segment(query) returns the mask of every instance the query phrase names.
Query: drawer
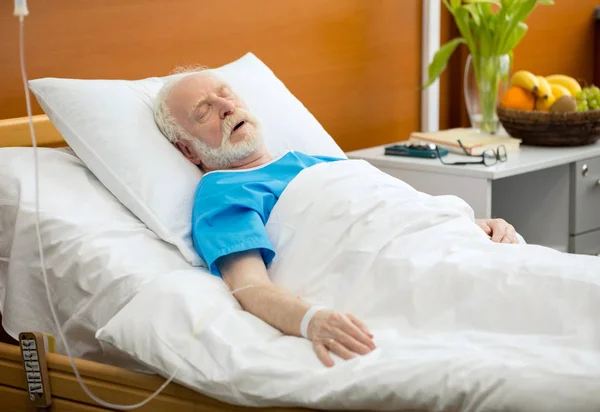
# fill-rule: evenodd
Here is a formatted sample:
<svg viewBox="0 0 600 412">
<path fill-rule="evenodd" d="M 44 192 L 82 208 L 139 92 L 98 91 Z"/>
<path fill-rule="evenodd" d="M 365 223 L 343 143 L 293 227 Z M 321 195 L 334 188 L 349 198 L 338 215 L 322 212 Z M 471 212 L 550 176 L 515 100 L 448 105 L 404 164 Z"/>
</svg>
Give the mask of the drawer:
<svg viewBox="0 0 600 412">
<path fill-rule="evenodd" d="M 600 230 L 596 230 L 594 231 L 574 236 L 570 236 L 569 247 L 569 251 L 572 253 L 582 254 L 599 255 L 600 253 Z"/>
<path fill-rule="evenodd" d="M 600 229 L 600 157 L 597 157 L 576 162 L 571 165 L 571 209 L 570 218 L 571 223 L 570 234 L 574 235 L 593 230 Z"/>
</svg>

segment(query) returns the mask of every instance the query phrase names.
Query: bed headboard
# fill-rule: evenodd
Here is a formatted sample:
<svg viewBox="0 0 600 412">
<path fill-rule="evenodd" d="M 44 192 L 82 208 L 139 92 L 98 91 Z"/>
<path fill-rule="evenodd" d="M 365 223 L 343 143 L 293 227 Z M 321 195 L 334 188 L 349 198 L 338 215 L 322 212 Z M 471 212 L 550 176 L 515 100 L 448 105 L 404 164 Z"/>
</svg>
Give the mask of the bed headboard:
<svg viewBox="0 0 600 412">
<path fill-rule="evenodd" d="M 264 61 L 316 117 L 345 151 L 404 139 L 419 126 L 420 108 L 421 0 L 304 0 L 300 1 L 264 0 L 199 1 L 195 0 L 63 0 L 59 2 L 37 1 L 29 4 L 31 14 L 25 20 L 28 77 L 114 78 L 133 79 L 167 74 L 176 66 L 196 63 L 215 67 L 236 59 L 250 50 Z M 0 119 L 23 117 L 26 113 L 18 60 L 18 21 L 12 15 L 12 1 L 0 3 Z M 36 104 L 34 114 L 43 113 Z"/>
</svg>

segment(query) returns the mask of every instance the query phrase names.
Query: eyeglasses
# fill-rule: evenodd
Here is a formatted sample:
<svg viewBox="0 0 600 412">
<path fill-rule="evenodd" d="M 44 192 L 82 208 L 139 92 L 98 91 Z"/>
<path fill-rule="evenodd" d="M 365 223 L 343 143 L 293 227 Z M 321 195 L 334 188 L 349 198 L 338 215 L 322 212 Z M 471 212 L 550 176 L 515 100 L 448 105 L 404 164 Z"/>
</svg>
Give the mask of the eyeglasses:
<svg viewBox="0 0 600 412">
<path fill-rule="evenodd" d="M 438 146 L 436 145 L 435 149 L 440 160 L 444 165 L 472 165 L 483 164 L 486 166 L 492 166 L 499 162 L 507 162 L 507 153 L 506 149 L 504 145 L 500 145 L 497 149 L 487 149 L 480 155 L 471 155 L 461 142 L 461 140 L 457 140 L 460 146 L 463 150 L 465 154 L 470 157 L 481 157 L 481 160 L 477 162 L 467 162 L 463 161 L 455 162 L 445 162 L 439 152 Z"/>
</svg>

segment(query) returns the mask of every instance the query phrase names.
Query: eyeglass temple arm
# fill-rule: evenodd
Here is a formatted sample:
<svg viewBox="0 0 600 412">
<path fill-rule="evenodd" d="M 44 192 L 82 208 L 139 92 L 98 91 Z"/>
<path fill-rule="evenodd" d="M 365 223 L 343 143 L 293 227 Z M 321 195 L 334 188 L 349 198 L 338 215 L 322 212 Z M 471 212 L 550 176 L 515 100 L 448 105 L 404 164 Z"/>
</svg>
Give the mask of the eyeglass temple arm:
<svg viewBox="0 0 600 412">
<path fill-rule="evenodd" d="M 471 155 L 466 148 L 465 148 L 460 139 L 457 140 L 457 141 L 462 149 L 463 149 L 464 153 L 468 156 L 472 156 Z"/>
</svg>

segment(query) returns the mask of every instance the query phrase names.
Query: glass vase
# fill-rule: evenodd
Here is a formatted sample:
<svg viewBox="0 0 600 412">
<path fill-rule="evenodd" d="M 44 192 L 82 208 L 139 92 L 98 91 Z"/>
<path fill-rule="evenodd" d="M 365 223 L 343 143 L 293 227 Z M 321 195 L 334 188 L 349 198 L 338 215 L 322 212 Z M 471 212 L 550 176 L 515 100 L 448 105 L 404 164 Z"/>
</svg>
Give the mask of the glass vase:
<svg viewBox="0 0 600 412">
<path fill-rule="evenodd" d="M 471 126 L 479 131 L 493 134 L 497 132 L 501 126 L 496 112 L 496 108 L 508 86 L 508 78 L 510 70 L 510 58 L 509 54 L 485 57 L 479 56 L 473 56 L 469 53 L 466 63 L 464 77 L 464 95 Z"/>
</svg>

